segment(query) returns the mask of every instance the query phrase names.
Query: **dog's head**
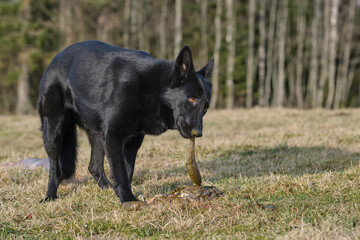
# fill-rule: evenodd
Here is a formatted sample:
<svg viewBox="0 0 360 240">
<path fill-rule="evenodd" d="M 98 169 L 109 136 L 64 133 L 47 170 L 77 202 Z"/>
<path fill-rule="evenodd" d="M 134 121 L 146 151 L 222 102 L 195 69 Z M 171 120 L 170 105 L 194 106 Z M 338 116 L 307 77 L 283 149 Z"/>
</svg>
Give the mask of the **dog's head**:
<svg viewBox="0 0 360 240">
<path fill-rule="evenodd" d="M 185 45 L 181 50 L 175 61 L 170 80 L 170 87 L 162 94 L 162 98 L 165 104 L 172 109 L 172 111 L 174 120 L 173 127 L 178 130 L 182 137 L 186 138 L 197 137 L 202 137 L 203 122 L 203 118 L 209 106 L 211 97 L 211 74 L 213 69 L 214 61 L 212 58 L 209 63 L 199 71 L 195 71 L 190 46 Z"/>
</svg>

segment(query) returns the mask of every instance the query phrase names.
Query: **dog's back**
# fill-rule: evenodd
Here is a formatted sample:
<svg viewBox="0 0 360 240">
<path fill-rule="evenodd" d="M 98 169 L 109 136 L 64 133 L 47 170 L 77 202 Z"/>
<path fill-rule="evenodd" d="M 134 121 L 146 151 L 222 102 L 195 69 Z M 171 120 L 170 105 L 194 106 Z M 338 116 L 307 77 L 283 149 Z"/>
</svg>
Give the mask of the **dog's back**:
<svg viewBox="0 0 360 240">
<path fill-rule="evenodd" d="M 56 56 L 54 58 L 46 70 L 40 82 L 38 107 L 41 116 L 46 109 L 46 105 L 50 107 L 65 108 L 72 111 L 79 118 L 78 124 L 94 128 L 98 128 L 101 120 L 99 114 L 108 107 L 110 100 L 112 106 L 117 103 L 122 104 L 124 100 L 121 95 L 125 92 L 130 95 L 131 93 L 136 94 L 140 87 L 139 77 L 159 61 L 149 54 L 145 52 L 133 50 L 128 50 L 123 48 L 110 45 L 97 41 L 88 41 L 75 44 L 67 48 Z M 117 97 L 119 101 L 114 101 L 114 93 L 124 92 Z M 50 104 L 43 104 L 44 98 L 47 98 Z M 148 74 L 146 78 L 152 78 Z M 121 88 L 127 88 L 122 92 Z M 135 103 L 135 99 L 132 99 L 132 103 Z"/>
</svg>

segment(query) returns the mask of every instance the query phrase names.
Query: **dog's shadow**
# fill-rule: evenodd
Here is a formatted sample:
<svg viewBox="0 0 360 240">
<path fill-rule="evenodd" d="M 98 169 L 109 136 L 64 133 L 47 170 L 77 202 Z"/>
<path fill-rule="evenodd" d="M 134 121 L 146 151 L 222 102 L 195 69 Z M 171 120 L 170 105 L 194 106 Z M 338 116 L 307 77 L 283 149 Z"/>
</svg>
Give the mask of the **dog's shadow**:
<svg viewBox="0 0 360 240">
<path fill-rule="evenodd" d="M 310 174 L 326 172 L 343 171 L 360 163 L 360 153 L 335 148 L 319 147 L 315 146 L 311 147 L 295 147 L 279 146 L 274 148 L 264 149 L 257 149 L 247 150 L 241 147 L 224 150 L 219 149 L 213 158 L 209 155 L 197 162 L 204 181 L 215 182 L 232 177 L 250 177 L 263 176 L 272 174 L 289 175 L 293 175 L 297 176 L 305 174 Z M 169 175 L 179 172 L 184 173 L 184 177 L 187 178 L 185 166 L 173 168 L 168 170 Z"/>
</svg>

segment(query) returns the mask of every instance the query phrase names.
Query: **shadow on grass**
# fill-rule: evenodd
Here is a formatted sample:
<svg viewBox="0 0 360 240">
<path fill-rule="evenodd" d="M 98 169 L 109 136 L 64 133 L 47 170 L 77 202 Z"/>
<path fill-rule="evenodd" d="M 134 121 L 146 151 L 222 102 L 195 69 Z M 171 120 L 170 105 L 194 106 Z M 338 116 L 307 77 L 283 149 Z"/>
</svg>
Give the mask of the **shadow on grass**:
<svg viewBox="0 0 360 240">
<path fill-rule="evenodd" d="M 249 146 L 238 146 L 231 149 L 221 149 L 217 150 L 212 154 L 206 154 L 198 164 L 201 174 L 209 181 L 218 181 L 225 178 L 234 177 L 248 177 L 263 176 L 273 174 L 279 174 L 298 175 L 309 174 L 333 171 L 343 171 L 360 163 L 360 153 L 356 152 L 352 152 L 345 150 L 322 147 L 291 147 L 283 146 L 267 149 L 261 149 L 257 147 Z M 169 170 L 170 173 L 175 172 L 186 172 L 185 166 L 174 168 Z"/>
<path fill-rule="evenodd" d="M 309 174 L 332 171 L 342 171 L 360 163 L 360 153 L 346 150 L 322 147 L 294 147 L 280 146 L 269 149 L 258 149 L 252 150 L 232 149 L 221 152 L 218 157 L 206 160 L 199 164 L 201 168 L 208 172 L 212 179 L 217 180 L 228 177 L 241 175 L 247 177 L 260 176 L 272 174 L 283 174 L 298 175 Z"/>
</svg>

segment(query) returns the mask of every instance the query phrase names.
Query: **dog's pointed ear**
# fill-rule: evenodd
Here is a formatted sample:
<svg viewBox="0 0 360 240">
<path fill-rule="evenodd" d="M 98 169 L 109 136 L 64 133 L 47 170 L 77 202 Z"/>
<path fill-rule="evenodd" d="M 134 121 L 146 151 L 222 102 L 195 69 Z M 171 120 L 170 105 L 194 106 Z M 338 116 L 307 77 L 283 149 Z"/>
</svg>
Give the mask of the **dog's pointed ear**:
<svg viewBox="0 0 360 240">
<path fill-rule="evenodd" d="M 194 68 L 192 54 L 190 47 L 188 45 L 184 45 L 177 57 L 175 61 L 175 72 L 178 78 L 183 79 L 187 78 L 188 74 L 192 72 L 194 72 Z"/>
<path fill-rule="evenodd" d="M 214 58 L 211 58 L 208 64 L 205 66 L 200 70 L 197 72 L 200 74 L 207 80 L 211 82 L 211 78 L 214 65 Z"/>
</svg>

